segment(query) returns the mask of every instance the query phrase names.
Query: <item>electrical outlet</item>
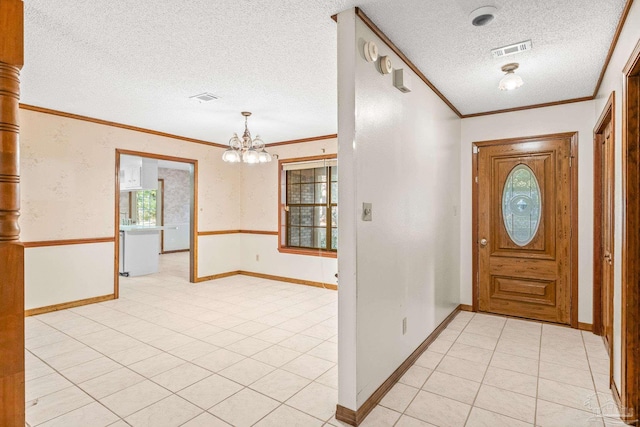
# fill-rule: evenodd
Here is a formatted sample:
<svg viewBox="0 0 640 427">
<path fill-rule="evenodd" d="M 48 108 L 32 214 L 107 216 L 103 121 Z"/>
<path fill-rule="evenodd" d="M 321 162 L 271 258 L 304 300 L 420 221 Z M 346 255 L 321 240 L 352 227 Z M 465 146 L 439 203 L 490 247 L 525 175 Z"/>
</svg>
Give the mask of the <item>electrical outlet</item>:
<svg viewBox="0 0 640 427">
<path fill-rule="evenodd" d="M 402 321 L 402 331 L 403 335 L 405 335 L 407 331 L 407 319 L 405 316 Z"/>
<path fill-rule="evenodd" d="M 258 260 L 259 262 L 259 254 L 256 254 L 256 258 L 255 256 L 257 262 Z"/>
</svg>

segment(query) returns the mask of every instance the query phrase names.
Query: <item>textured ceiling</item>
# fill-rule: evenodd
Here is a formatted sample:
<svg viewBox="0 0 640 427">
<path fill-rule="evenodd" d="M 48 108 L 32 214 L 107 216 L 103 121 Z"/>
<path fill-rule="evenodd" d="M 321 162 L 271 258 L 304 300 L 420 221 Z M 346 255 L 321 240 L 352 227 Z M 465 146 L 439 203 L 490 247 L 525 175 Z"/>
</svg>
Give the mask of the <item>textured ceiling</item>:
<svg viewBox="0 0 640 427">
<path fill-rule="evenodd" d="M 25 2 L 25 66 L 22 73 L 22 103 L 224 144 L 233 132 L 243 131 L 242 110 L 254 112 L 248 123 L 253 135 L 260 134 L 267 143 L 335 133 L 337 128 L 336 26 L 329 16 L 350 7 L 359 6 L 418 67 L 461 113 L 467 114 L 588 96 L 592 94 L 624 5 L 624 0 L 538 0 L 518 1 L 496 0 L 325 0 L 194 0 L 189 2 L 66 0 L 29 0 Z M 502 73 L 499 66 L 512 61 L 521 63 L 518 72 L 526 83 L 520 90 L 504 93 L 496 88 Z M 488 4 L 498 6 L 497 19 L 485 28 L 471 27 L 468 16 L 473 9 Z M 497 60 L 491 58 L 490 49 L 532 38 L 532 51 Z M 193 102 L 189 97 L 206 91 L 221 97 L 208 103 Z"/>
</svg>

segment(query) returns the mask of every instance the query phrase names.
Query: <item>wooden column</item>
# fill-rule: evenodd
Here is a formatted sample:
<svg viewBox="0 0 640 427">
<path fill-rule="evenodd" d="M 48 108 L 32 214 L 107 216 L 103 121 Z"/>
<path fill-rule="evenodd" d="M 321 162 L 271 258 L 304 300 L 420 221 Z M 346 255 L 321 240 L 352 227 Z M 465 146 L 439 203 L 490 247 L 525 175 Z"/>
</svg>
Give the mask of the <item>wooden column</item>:
<svg viewBox="0 0 640 427">
<path fill-rule="evenodd" d="M 19 179 L 19 131 L 18 120 L 19 98 L 19 73 L 23 63 L 23 0 L 0 0 L 0 115 L 0 426 L 25 426 L 24 312 L 24 247 L 19 241 L 19 231 L 18 221 L 20 206 Z"/>
</svg>

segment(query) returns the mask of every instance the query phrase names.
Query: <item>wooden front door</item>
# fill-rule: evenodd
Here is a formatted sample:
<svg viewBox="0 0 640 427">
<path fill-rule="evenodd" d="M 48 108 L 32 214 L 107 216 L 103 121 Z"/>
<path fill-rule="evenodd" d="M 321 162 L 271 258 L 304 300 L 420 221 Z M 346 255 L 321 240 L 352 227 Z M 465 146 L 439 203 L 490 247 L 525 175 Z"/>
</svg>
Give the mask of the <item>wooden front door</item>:
<svg viewBox="0 0 640 427">
<path fill-rule="evenodd" d="M 571 237 L 572 215 L 572 186 L 571 159 L 573 133 L 526 139 L 478 143 L 477 172 L 477 243 L 479 311 L 489 312 L 567 324 L 571 324 L 572 282 L 572 250 Z"/>
<path fill-rule="evenodd" d="M 608 351 L 611 353 L 613 342 L 613 247 L 614 231 L 613 227 L 614 203 L 613 192 L 614 178 L 614 149 L 612 137 L 612 126 L 610 120 L 601 135 L 602 151 L 601 161 L 602 179 L 601 183 L 602 197 L 601 213 L 602 225 L 600 230 L 602 242 L 601 278 L 602 312 L 602 330 Z"/>
</svg>

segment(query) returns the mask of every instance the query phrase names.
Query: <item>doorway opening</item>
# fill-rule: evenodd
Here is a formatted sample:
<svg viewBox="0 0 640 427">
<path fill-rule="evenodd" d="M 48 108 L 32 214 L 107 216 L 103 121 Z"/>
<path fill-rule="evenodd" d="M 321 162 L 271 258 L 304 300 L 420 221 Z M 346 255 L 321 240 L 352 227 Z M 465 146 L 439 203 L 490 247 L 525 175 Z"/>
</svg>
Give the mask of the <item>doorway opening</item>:
<svg viewBox="0 0 640 427">
<path fill-rule="evenodd" d="M 132 276 L 156 273 L 169 262 L 188 262 L 188 281 L 195 284 L 197 272 L 197 160 L 181 158 L 150 153 L 116 149 L 115 246 L 114 266 L 115 274 L 114 292 L 117 299 L 119 294 L 120 276 Z M 184 272 L 186 268 L 182 267 L 174 271 Z"/>
<path fill-rule="evenodd" d="M 577 229 L 577 132 L 478 142 L 474 143 L 473 164 L 472 219 L 473 261 L 473 310 L 570 325 L 578 328 L 577 238 L 572 231 Z"/>
</svg>

